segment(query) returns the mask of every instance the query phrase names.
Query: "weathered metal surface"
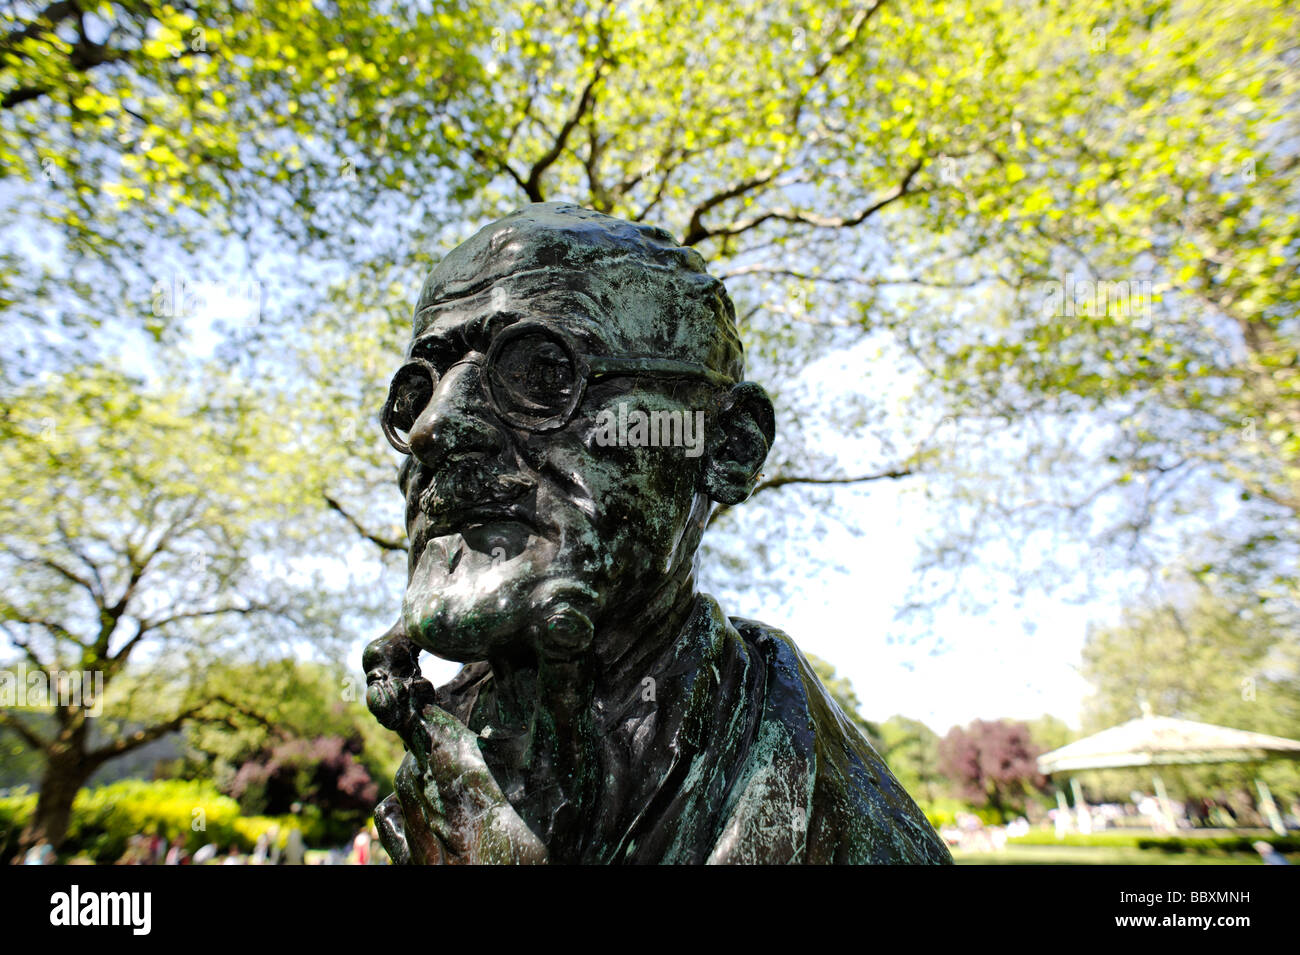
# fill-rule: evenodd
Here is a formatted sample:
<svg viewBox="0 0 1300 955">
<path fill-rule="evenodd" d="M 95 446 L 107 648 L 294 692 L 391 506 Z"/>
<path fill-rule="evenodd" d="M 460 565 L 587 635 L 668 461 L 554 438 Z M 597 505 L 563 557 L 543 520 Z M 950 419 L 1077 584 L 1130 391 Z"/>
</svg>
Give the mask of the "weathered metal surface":
<svg viewBox="0 0 1300 955">
<path fill-rule="evenodd" d="M 743 380 L 743 357 L 730 300 L 695 251 L 679 247 L 664 231 L 561 204 L 538 204 L 490 225 L 448 255 L 432 272 L 417 302 L 413 338 L 384 410 L 385 434 L 408 457 L 401 473 L 410 546 L 409 577 L 400 620 L 365 653 L 369 706 L 384 725 L 400 733 L 409 748 L 392 795 L 376 812 L 382 840 L 395 861 L 415 863 L 695 863 L 950 863 L 945 846 L 863 736 L 840 712 L 789 637 L 760 623 L 729 617 L 695 586 L 695 554 L 712 507 L 740 503 L 751 493 L 774 436 L 772 405 L 760 385 Z M 420 650 L 466 664 L 456 679 L 436 690 L 418 673 Z"/>
</svg>

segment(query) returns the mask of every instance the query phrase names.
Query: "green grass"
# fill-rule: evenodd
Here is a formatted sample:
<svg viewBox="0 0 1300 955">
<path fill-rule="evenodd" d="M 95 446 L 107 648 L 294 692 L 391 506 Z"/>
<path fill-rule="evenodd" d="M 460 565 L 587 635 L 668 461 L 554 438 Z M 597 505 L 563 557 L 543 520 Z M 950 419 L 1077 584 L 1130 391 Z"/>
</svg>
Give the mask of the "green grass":
<svg viewBox="0 0 1300 955">
<path fill-rule="evenodd" d="M 1162 851 L 1168 853 L 1195 853 L 1215 855 L 1227 853 L 1253 854 L 1253 842 L 1265 840 L 1284 853 L 1300 851 L 1300 837 L 1289 835 L 1280 837 L 1267 830 L 1199 830 L 1185 831 L 1175 835 L 1158 833 L 1148 829 L 1108 830 L 1088 834 L 1068 833 L 1060 840 L 1051 829 L 1040 829 L 1009 840 L 1008 844 L 1014 846 L 1124 848 Z"/>
<path fill-rule="evenodd" d="M 1256 853 L 1236 853 L 1210 854 L 1188 853 L 1174 854 L 1157 850 L 1146 850 L 1129 847 L 1111 847 L 1010 845 L 1002 852 L 975 852 L 953 851 L 954 860 L 960 865 L 1238 865 L 1263 864 Z M 1293 864 L 1300 861 L 1291 857 Z"/>
</svg>

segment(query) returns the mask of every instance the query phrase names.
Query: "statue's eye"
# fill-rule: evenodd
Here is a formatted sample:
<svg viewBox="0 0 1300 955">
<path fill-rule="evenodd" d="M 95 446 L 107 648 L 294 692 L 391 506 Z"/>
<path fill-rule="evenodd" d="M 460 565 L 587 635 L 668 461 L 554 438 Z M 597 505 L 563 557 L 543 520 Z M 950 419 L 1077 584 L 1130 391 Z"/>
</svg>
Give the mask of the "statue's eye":
<svg viewBox="0 0 1300 955">
<path fill-rule="evenodd" d="M 515 336 L 496 354 L 493 372 L 494 384 L 516 409 L 525 413 L 547 415 L 561 412 L 570 405 L 578 385 L 573 357 L 563 345 L 545 333 L 540 332 Z"/>
</svg>

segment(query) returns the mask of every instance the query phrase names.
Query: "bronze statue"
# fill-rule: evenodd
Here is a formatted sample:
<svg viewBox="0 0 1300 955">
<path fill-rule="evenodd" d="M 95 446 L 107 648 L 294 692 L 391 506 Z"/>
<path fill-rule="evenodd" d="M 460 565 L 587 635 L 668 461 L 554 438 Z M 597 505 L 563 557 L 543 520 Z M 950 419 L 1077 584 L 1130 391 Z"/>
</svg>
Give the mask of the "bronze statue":
<svg viewBox="0 0 1300 955">
<path fill-rule="evenodd" d="M 695 554 L 712 507 L 741 503 L 751 492 L 775 435 L 772 405 L 762 387 L 745 380 L 732 302 L 695 251 L 681 247 L 665 231 L 563 204 L 532 205 L 483 229 L 444 258 L 421 289 L 407 358 L 394 377 L 381 419 L 386 436 L 407 457 L 400 473 L 410 545 L 408 582 L 399 623 L 366 650 L 367 703 L 383 725 L 400 733 L 408 748 L 393 794 L 375 811 L 382 842 L 398 863 L 949 863 L 947 848 L 868 742 L 836 706 L 789 637 L 758 622 L 728 616 L 695 585 Z M 421 650 L 464 664 L 458 676 L 437 689 L 419 675 Z"/>
</svg>

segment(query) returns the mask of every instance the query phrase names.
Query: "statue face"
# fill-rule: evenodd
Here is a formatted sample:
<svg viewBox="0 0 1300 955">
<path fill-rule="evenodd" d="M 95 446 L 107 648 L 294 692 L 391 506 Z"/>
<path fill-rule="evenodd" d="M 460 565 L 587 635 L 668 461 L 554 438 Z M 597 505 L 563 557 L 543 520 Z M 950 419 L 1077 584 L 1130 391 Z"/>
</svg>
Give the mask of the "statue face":
<svg viewBox="0 0 1300 955">
<path fill-rule="evenodd" d="M 646 332 L 656 319 L 651 298 L 632 308 L 601 308 L 588 288 L 552 274 L 507 276 L 475 294 L 433 307 L 391 391 L 385 427 L 411 450 L 401 476 L 411 550 L 403 612 L 407 633 L 417 645 L 447 658 L 464 662 L 525 652 L 563 655 L 583 650 L 606 618 L 635 619 L 659 587 L 688 573 L 710 501 L 698 491 L 705 439 L 717 398 L 729 382 L 703 368 L 657 353 Z M 652 419 L 660 442 L 650 445 Z"/>
</svg>

